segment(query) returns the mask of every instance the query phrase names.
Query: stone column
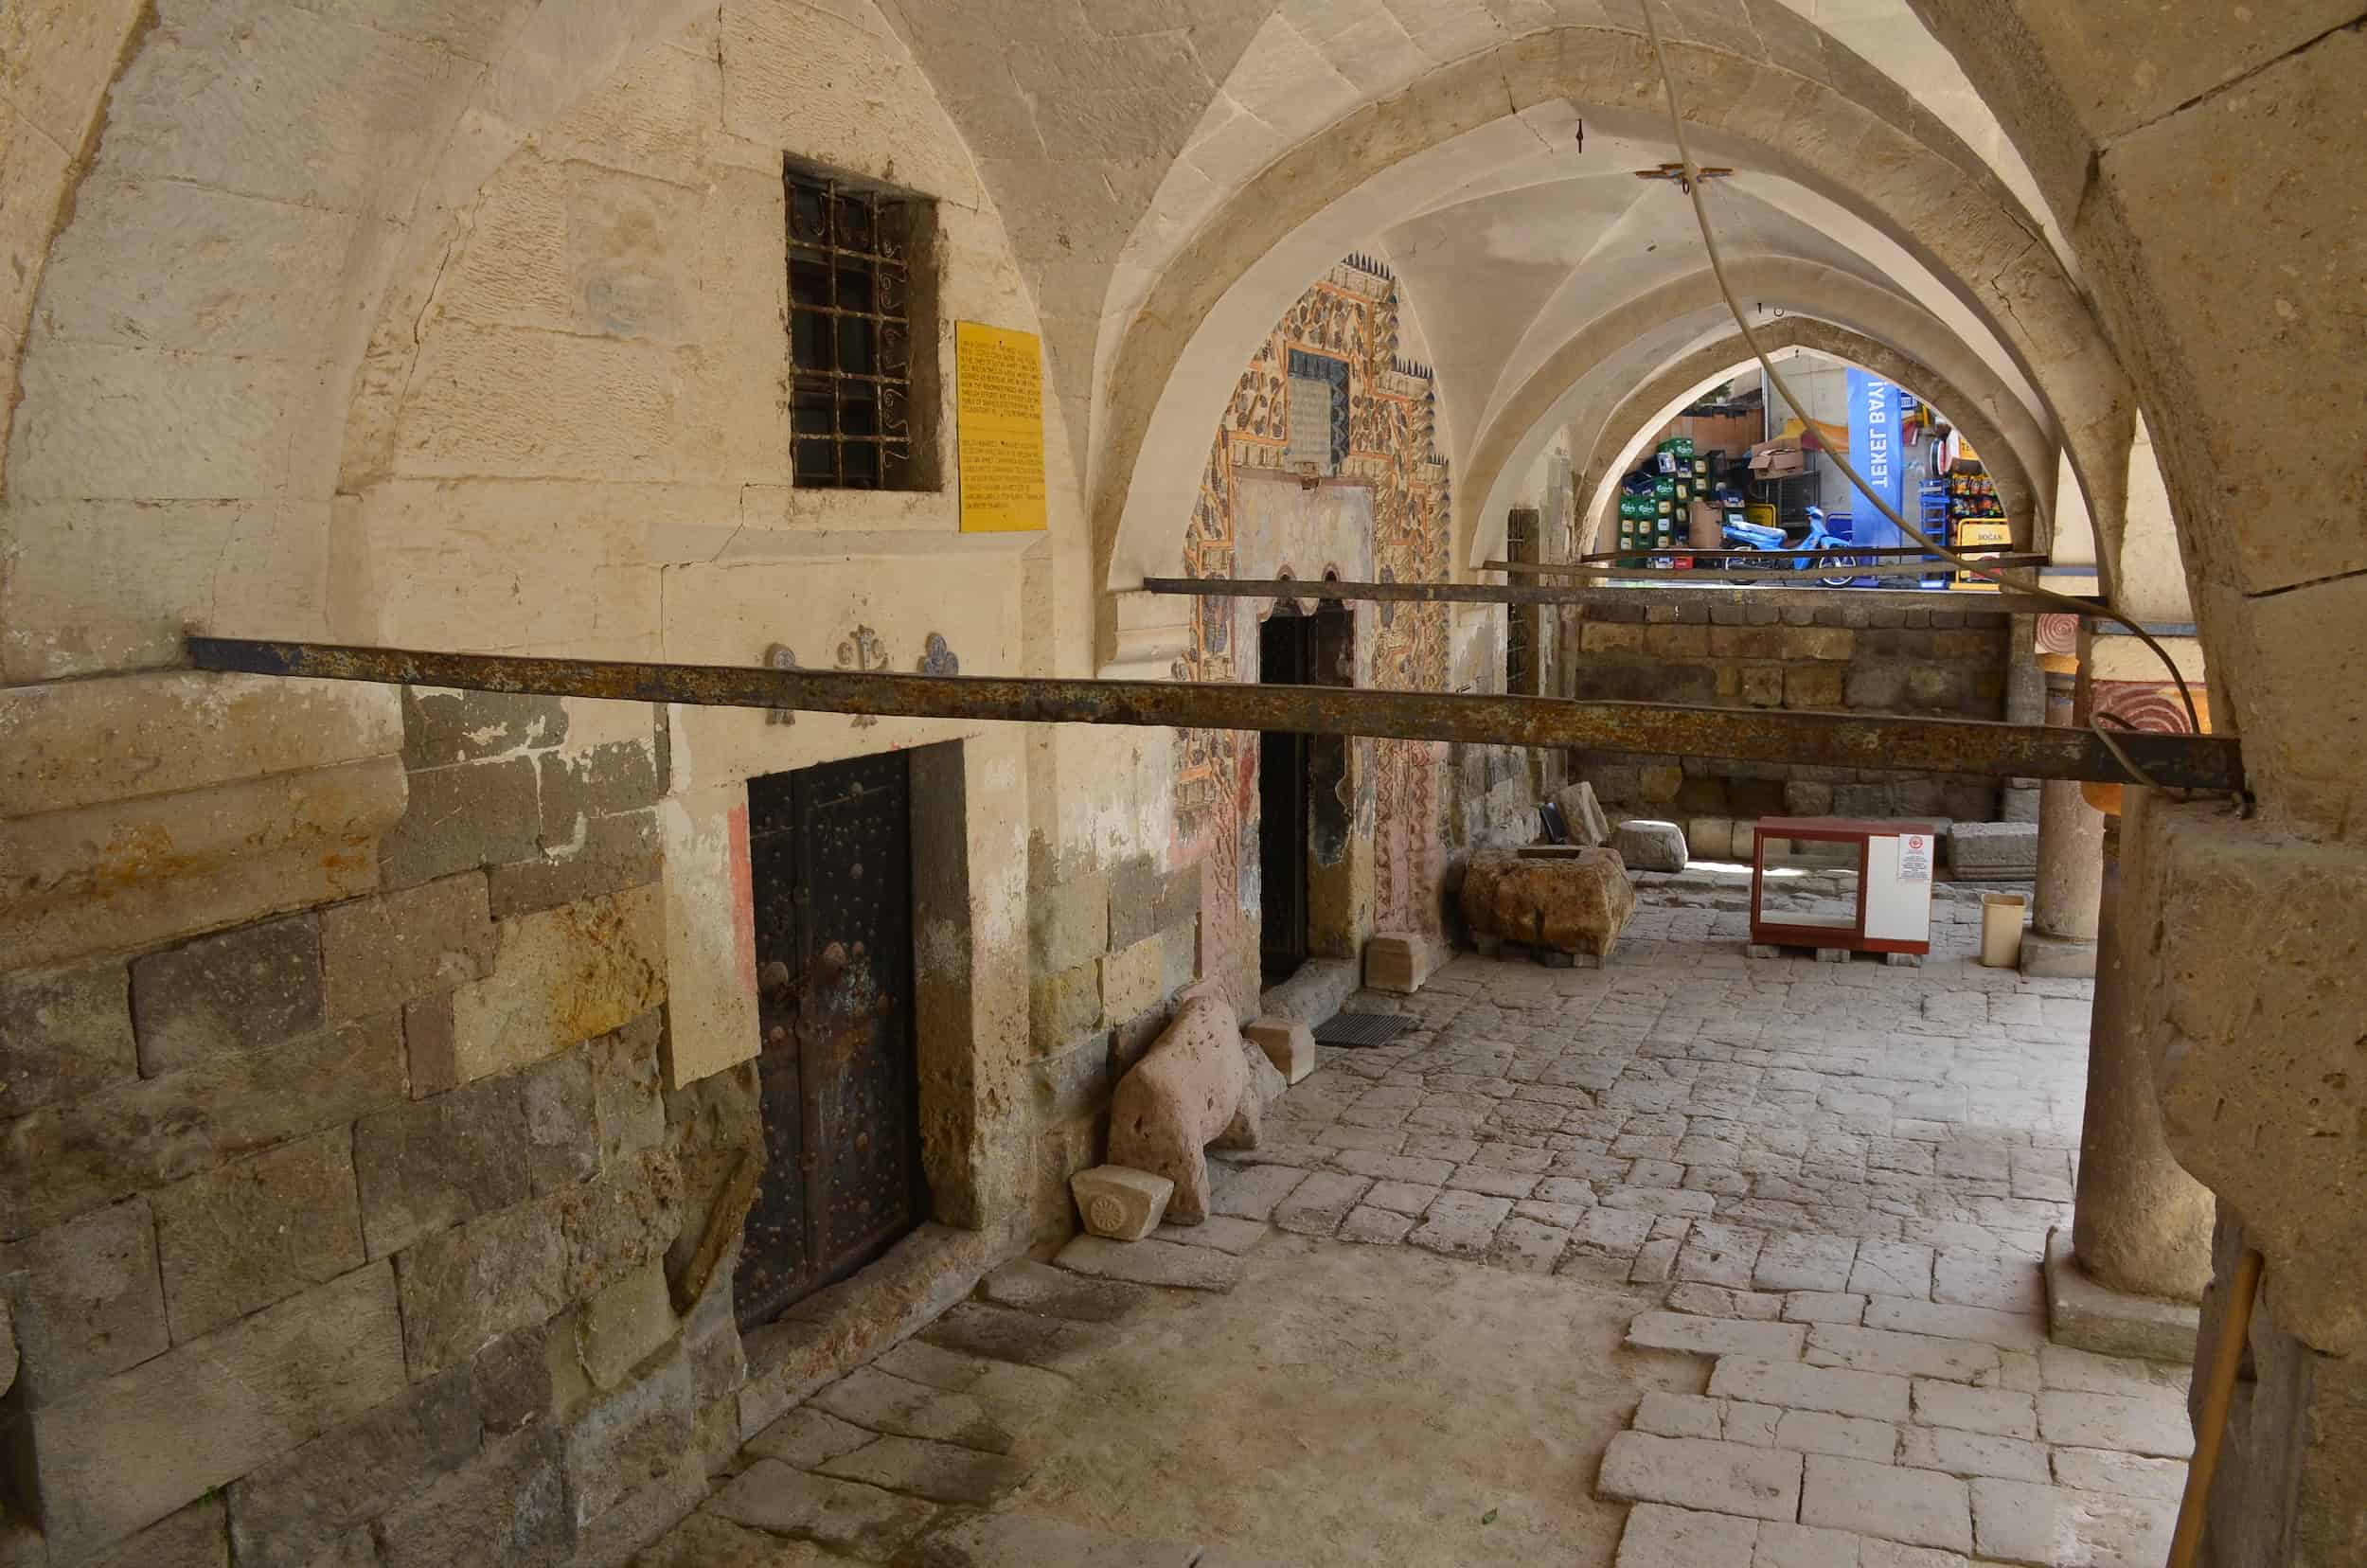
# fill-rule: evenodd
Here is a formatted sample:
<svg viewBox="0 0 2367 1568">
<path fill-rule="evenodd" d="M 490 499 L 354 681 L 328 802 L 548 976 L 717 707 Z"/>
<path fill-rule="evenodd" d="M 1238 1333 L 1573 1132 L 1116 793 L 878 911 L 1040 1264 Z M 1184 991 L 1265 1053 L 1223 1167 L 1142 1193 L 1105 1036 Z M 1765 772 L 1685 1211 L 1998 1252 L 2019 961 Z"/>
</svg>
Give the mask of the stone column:
<svg viewBox="0 0 2367 1568">
<path fill-rule="evenodd" d="M 2119 818 L 2103 825 L 2095 994 L 2089 1049 L 2089 1072 L 2073 1221 L 2068 1240 L 2059 1229 L 2050 1238 L 2047 1277 L 2054 1339 L 2102 1353 L 2186 1361 L 2193 1356 L 2199 1299 L 2212 1273 L 2213 1195 L 2176 1164 L 2166 1143 L 2153 1068 L 2139 1025 L 2142 998 L 2129 992 L 2129 944 L 2144 935 L 2118 929 Z"/>
<path fill-rule="evenodd" d="M 2096 974 L 2098 914 L 2103 870 L 2104 816 L 2086 798 L 2076 781 L 2047 781 L 2042 785 L 2033 927 L 2022 947 L 2021 972 L 2033 976 L 2079 977 Z M 2045 674 L 2045 723 L 2066 728 L 2073 724 L 2076 676 L 2052 669 Z"/>
</svg>

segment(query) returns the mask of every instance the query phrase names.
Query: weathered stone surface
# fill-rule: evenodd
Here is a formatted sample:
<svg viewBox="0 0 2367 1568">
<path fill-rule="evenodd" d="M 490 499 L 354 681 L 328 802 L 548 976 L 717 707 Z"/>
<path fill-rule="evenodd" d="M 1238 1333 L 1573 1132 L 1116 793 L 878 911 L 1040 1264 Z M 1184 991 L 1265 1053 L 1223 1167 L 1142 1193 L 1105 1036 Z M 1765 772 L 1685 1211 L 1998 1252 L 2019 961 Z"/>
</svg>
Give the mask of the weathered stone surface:
<svg viewBox="0 0 2367 1568">
<path fill-rule="evenodd" d="M 578 839 L 542 846 L 534 858 L 493 864 L 487 871 L 489 913 L 497 919 L 573 903 L 655 882 L 662 876 L 664 860 L 661 835 L 654 810 L 590 819 Z"/>
<path fill-rule="evenodd" d="M 1086 1227 L 1095 1236 L 1125 1241 L 1140 1240 L 1158 1227 L 1175 1189 L 1172 1180 L 1118 1166 L 1103 1166 L 1076 1173 L 1070 1179 L 1071 1190 Z"/>
<path fill-rule="evenodd" d="M 1022 1257 L 993 1270 L 980 1282 L 979 1294 L 987 1302 L 1081 1322 L 1111 1323 L 1126 1315 L 1143 1299 L 1139 1292 L 1122 1284 L 1080 1277 L 1071 1272 Z"/>
<path fill-rule="evenodd" d="M 2034 1316 L 1969 1306 L 1926 1302 L 1893 1296 L 1869 1297 L 1864 1318 L 1866 1327 L 1976 1341 L 2007 1349 L 2035 1352 L 2048 1343 L 2045 1322 Z"/>
<path fill-rule="evenodd" d="M 1195 1223 L 1207 1214 L 1210 1192 L 1204 1147 L 1220 1139 L 1230 1147 L 1255 1148 L 1260 1139 L 1263 1115 L 1233 1012 L 1222 1001 L 1203 997 L 1184 1004 L 1162 1039 L 1120 1082 L 1112 1101 L 1109 1163 L 1166 1177 L 1176 1185 L 1167 1213 L 1177 1223 Z"/>
<path fill-rule="evenodd" d="M 1242 1028 L 1246 1039 L 1260 1050 L 1290 1085 L 1299 1083 L 1314 1070 L 1319 1056 L 1310 1027 L 1296 1021 L 1262 1018 L 1251 1022 Z"/>
<path fill-rule="evenodd" d="M 1442 943 L 1422 933 L 1377 933 L 1365 945 L 1362 959 L 1363 984 L 1371 989 L 1401 994 L 1416 993 L 1450 955 Z"/>
<path fill-rule="evenodd" d="M 1235 1167 L 1214 1174 L 1212 1213 L 1258 1221 L 1271 1220 L 1276 1208 L 1307 1179 L 1307 1172 L 1290 1166 L 1255 1165 Z"/>
<path fill-rule="evenodd" d="M 573 1561 L 577 1568 L 622 1568 L 629 1559 L 670 1529 L 679 1520 L 703 1501 L 710 1488 L 706 1456 L 695 1450 L 649 1463 L 651 1473 L 626 1491 L 605 1511 L 580 1523 Z"/>
<path fill-rule="evenodd" d="M 1753 1263 L 1753 1283 L 1765 1290 L 1845 1292 L 1856 1255 L 1856 1242 L 1847 1238 L 1787 1233 L 1770 1237 Z"/>
<path fill-rule="evenodd" d="M 596 1039 L 589 1048 L 599 1135 L 598 1156 L 608 1163 L 657 1148 L 666 1136 L 667 1121 L 661 1084 L 661 1044 L 666 1017 L 662 1009 L 648 1013 L 611 1034 Z"/>
<path fill-rule="evenodd" d="M 11 1281 L 0 1277 L 0 1291 L 13 1286 L 12 1309 L 23 1400 L 35 1405 L 57 1402 L 80 1388 L 162 1353 L 169 1343 L 148 1202 L 139 1200 L 104 1208 L 35 1237 L 19 1255 L 23 1269 Z"/>
<path fill-rule="evenodd" d="M 875 1366 L 863 1366 L 819 1391 L 810 1401 L 815 1409 L 884 1434 L 953 1442 L 985 1452 L 1006 1453 L 1013 1446 L 1010 1432 L 991 1418 L 977 1399 L 885 1373 Z"/>
<path fill-rule="evenodd" d="M 372 1256 L 386 1256 L 434 1234 L 525 1201 L 530 1192 L 528 1124 L 517 1078 L 503 1078 L 395 1107 L 360 1119 L 352 1137 L 355 1170 L 359 1178 L 363 1230 Z"/>
<path fill-rule="evenodd" d="M 563 1455 L 568 1493 L 578 1526 L 605 1513 L 645 1484 L 659 1478 L 690 1443 L 692 1400 L 688 1361 L 678 1347 L 639 1369 L 639 1375 L 587 1405 L 566 1429 Z"/>
<path fill-rule="evenodd" d="M 1110 884 L 1107 873 L 1094 872 L 1031 888 L 1029 900 L 1030 973 L 1053 973 L 1088 965 L 1110 949 Z"/>
<path fill-rule="evenodd" d="M 1908 1467 L 1937 1470 L 1962 1478 L 1993 1477 L 2046 1483 L 2051 1480 L 2046 1449 L 2037 1443 L 2021 1439 L 1941 1427 L 1915 1427 L 1898 1433 L 1897 1462 Z"/>
<path fill-rule="evenodd" d="M 534 1196 L 543 1196 L 590 1176 L 602 1165 L 603 1142 L 598 1122 L 593 1045 L 586 1045 L 538 1064 L 509 1078 L 490 1080 L 495 1083 L 514 1083 L 526 1134 L 525 1162 L 527 1184 Z M 662 1136 L 662 1104 L 658 1111 Z"/>
<path fill-rule="evenodd" d="M 1109 871 L 1108 945 L 1112 951 L 1123 951 L 1165 930 L 1198 918 L 1201 902 L 1200 864 L 1196 861 L 1173 872 L 1164 869 L 1153 857 L 1142 856 L 1120 862 Z"/>
<path fill-rule="evenodd" d="M 205 787 L 261 775 L 298 772 L 387 754 L 401 744 L 397 707 L 392 693 L 347 683 L 177 670 L 111 671 L 106 679 L 12 686 L 0 696 L 0 730 L 9 740 L 0 751 L 0 817 L 23 817 L 100 802 Z"/>
<path fill-rule="evenodd" d="M 1211 1248 L 1184 1246 L 1163 1241 L 1113 1242 L 1095 1235 L 1073 1238 L 1056 1257 L 1056 1265 L 1082 1274 L 1136 1284 L 1223 1292 L 1232 1290 L 1242 1277 L 1242 1265 L 1232 1256 Z"/>
<path fill-rule="evenodd" d="M 1709 1391 L 1713 1395 L 1749 1401 L 1893 1421 L 1907 1420 L 1910 1408 L 1910 1383 L 1907 1378 L 1730 1356 L 1721 1359 L 1713 1372 Z"/>
<path fill-rule="evenodd" d="M 2059 1485 L 2083 1490 L 2174 1501 L 2182 1496 L 2188 1468 L 2180 1461 L 2121 1453 L 2109 1451 L 2060 1447 L 2053 1452 L 2053 1477 Z"/>
<path fill-rule="evenodd" d="M 502 760 L 415 771 L 409 775 L 409 806 L 402 818 L 382 842 L 381 862 L 386 885 L 397 888 L 495 864 L 531 860 L 538 855 L 537 835 L 540 825 L 536 764 L 530 757 L 517 757 Z"/>
<path fill-rule="evenodd" d="M 365 1260 L 349 1133 L 334 1128 L 163 1189 L 152 1195 L 158 1253 L 173 1340 L 186 1343 L 239 1317 L 359 1267 Z"/>
<path fill-rule="evenodd" d="M 142 1074 L 152 1077 L 225 1054 L 248 1051 L 318 1030 L 324 1023 L 324 996 L 319 921 L 310 914 L 265 921 L 136 959 L 131 967 L 132 998 Z"/>
<path fill-rule="evenodd" d="M 911 1568 L 1191 1568 L 1203 1558 L 1198 1545 L 1184 1542 L 1124 1538 L 1053 1520 L 1016 1514 L 983 1514 L 957 1518 L 916 1543 L 910 1556 Z"/>
<path fill-rule="evenodd" d="M 1373 1184 L 1366 1178 L 1331 1171 L 1318 1171 L 1308 1175 L 1272 1210 L 1272 1223 L 1297 1234 L 1329 1235 L 1357 1204 Z"/>
<path fill-rule="evenodd" d="M 234 1482 L 228 1489 L 231 1533 L 240 1564 L 255 1563 L 270 1568 L 302 1568 L 332 1551 L 343 1537 L 465 1463 L 478 1452 L 480 1428 L 469 1373 L 463 1369 L 428 1381 Z"/>
<path fill-rule="evenodd" d="M 1915 1419 L 1920 1423 L 2024 1439 L 2038 1437 L 2035 1399 L 2030 1394 L 2003 1389 L 1967 1387 L 1958 1382 L 1918 1378 L 1914 1382 L 1913 1402 Z"/>
<path fill-rule="evenodd" d="M 503 1209 L 464 1225 L 427 1236 L 395 1259 L 403 1303 L 404 1352 L 413 1376 L 422 1378 L 471 1357 L 507 1331 L 552 1317 L 567 1305 L 567 1248 L 549 1205 L 538 1203 Z"/>
<path fill-rule="evenodd" d="M 570 722 L 562 700 L 543 695 L 515 695 L 422 686 L 402 688 L 402 757 L 415 772 L 506 756 L 529 748 L 556 747 L 566 739 Z"/>
<path fill-rule="evenodd" d="M 621 1384 L 674 1334 L 678 1326 L 661 1263 L 653 1259 L 639 1266 L 578 1307 L 555 1331 L 565 1334 L 576 1368 L 596 1389 L 612 1389 Z"/>
<path fill-rule="evenodd" d="M 1182 1245 L 1211 1248 L 1237 1256 L 1247 1253 L 1271 1234 L 1270 1226 L 1261 1222 L 1232 1217 L 1213 1214 L 1197 1225 L 1190 1227 L 1164 1225 L 1153 1233 L 1154 1238 Z"/>
<path fill-rule="evenodd" d="M 646 808 L 654 803 L 661 793 L 654 750 L 647 741 L 628 740 L 600 743 L 578 753 L 545 751 L 539 755 L 542 841 L 545 846 L 575 844 L 587 833 L 592 821 Z"/>
<path fill-rule="evenodd" d="M 1990 823 L 1954 822 L 1949 833 L 1949 860 L 1953 879 L 1962 882 L 1987 881 L 2029 882 L 2036 874 L 2038 864 L 2038 824 L 2002 822 Z"/>
<path fill-rule="evenodd" d="M 1969 1498 L 1966 1482 L 1935 1472 L 1821 1454 L 1807 1455 L 1806 1476 L 1799 1501 L 1800 1523 L 1860 1533 L 1906 1543 L 1962 1553 L 1972 1550 L 1972 1526 Z"/>
<path fill-rule="evenodd" d="M 488 1434 L 500 1435 L 519 1431 L 550 1413 L 554 1407 L 553 1378 L 543 1325 L 538 1323 L 492 1341 L 473 1356 L 469 1368 L 478 1417 Z"/>
<path fill-rule="evenodd" d="M 1620 824 L 1614 833 L 1611 846 L 1625 865 L 1630 870 L 1677 872 L 1685 869 L 1688 860 L 1683 831 L 1671 822 L 1632 818 Z"/>
<path fill-rule="evenodd" d="M 1505 851 L 1482 851 L 1469 858 L 1461 893 L 1461 909 L 1474 933 L 1564 953 L 1607 955 L 1613 951 L 1634 907 L 1634 893 L 1618 854 L 1605 850 L 1591 850 L 1542 861 Z"/>
<path fill-rule="evenodd" d="M 792 1541 L 730 1523 L 717 1515 L 700 1512 L 685 1518 L 632 1559 L 631 1568 L 829 1568 L 845 1560 L 807 1542 Z"/>
<path fill-rule="evenodd" d="M 99 1204 L 213 1168 L 225 1159 L 347 1121 L 404 1098 L 404 1060 L 399 1020 L 386 1016 L 266 1049 L 225 1055 L 160 1078 L 122 1084 L 67 1104 L 46 1107 L 9 1126 L 0 1165 L 0 1239 L 25 1235 Z"/>
<path fill-rule="evenodd" d="M 949 1504 L 985 1507 L 1024 1483 L 1034 1468 L 1025 1461 L 947 1443 L 887 1436 L 816 1467 L 820 1473 Z"/>
<path fill-rule="evenodd" d="M 1999 1365 L 1999 1351 L 1989 1345 L 1828 1323 L 1810 1326 L 1804 1359 L 1812 1364 L 1847 1367 L 1855 1370 L 1967 1381 Z"/>
<path fill-rule="evenodd" d="M 707 1503 L 705 1511 L 735 1523 L 778 1534 L 804 1539 L 875 1560 L 890 1557 L 925 1527 L 937 1512 L 932 1505 L 858 1483 L 800 1472 L 771 1459 L 757 1461 Z"/>
<path fill-rule="evenodd" d="M 1639 1504 L 1631 1509 L 1619 1546 L 1616 1568 L 1754 1568 L 1753 1554 L 1759 1527 L 1752 1519 L 1651 1504 Z"/>
<path fill-rule="evenodd" d="M 1701 1509 L 1758 1519 L 1791 1521 L 1801 1506 L 1802 1456 L 1795 1452 L 1720 1441 L 1659 1437 L 1637 1431 L 1614 1435 L 1603 1460 L 1595 1490 L 1603 1496 Z"/>
<path fill-rule="evenodd" d="M 2148 1568 L 2166 1559 L 2178 1506 L 2170 1499 L 2121 1497 L 2005 1479 L 1984 1479 L 1971 1483 L 1979 1548 L 1983 1556 L 2013 1561 L 2077 1564 L 2084 1568 Z"/>
<path fill-rule="evenodd" d="M 747 1450 L 760 1456 L 776 1459 L 796 1469 L 813 1470 L 824 1463 L 878 1440 L 878 1434 L 809 1405 L 794 1408 L 747 1442 Z"/>
<path fill-rule="evenodd" d="M 2183 1460 L 2193 1452 L 2194 1440 L 2185 1401 L 2177 1399 L 2136 1398 L 2050 1389 L 2038 1394 L 2039 1433 L 2049 1443 L 2112 1450 Z"/>
<path fill-rule="evenodd" d="M 646 887 L 501 921 L 499 952 L 491 973 L 454 993 L 455 1070 L 463 1082 L 533 1062 L 585 1040 L 613 1031 L 653 1008 L 665 999 L 665 941 L 663 915 L 656 887 Z"/>
<path fill-rule="evenodd" d="M 138 1057 L 132 1025 L 127 971 L 120 960 L 0 975 L 0 1119 L 13 1118 L 53 1102 L 72 1099 L 138 1076 Z"/>
<path fill-rule="evenodd" d="M 1054 1370 L 1070 1367 L 1107 1345 L 1115 1331 L 1103 1323 L 1067 1320 L 989 1304 L 965 1302 L 924 1328 L 918 1336 L 923 1342 L 964 1353 Z M 1079 1281 L 1129 1289 L 1103 1281 Z"/>
<path fill-rule="evenodd" d="M 1808 1329 L 1803 1325 L 1696 1316 L 1679 1312 L 1647 1312 L 1636 1317 L 1628 1329 L 1627 1343 L 1639 1347 L 1687 1351 L 1714 1355 L 1741 1355 L 1768 1361 L 1796 1359 Z"/>
<path fill-rule="evenodd" d="M 318 918 L 329 1017 L 341 1020 L 384 1011 L 427 993 L 448 990 L 486 975 L 493 961 L 497 935 L 488 907 L 486 881 L 481 874 L 470 873 L 328 908 Z"/>
<path fill-rule="evenodd" d="M 1770 1446 L 1886 1464 L 1896 1458 L 1901 1430 L 1888 1423 L 1819 1412 L 1785 1411 L 1778 1417 Z"/>
<path fill-rule="evenodd" d="M 2198 1304 L 2132 1294 L 2108 1288 L 2088 1274 L 2075 1258 L 2069 1228 L 2051 1231 L 2044 1274 L 2051 1338 L 2059 1344 L 2102 1355 L 2178 1362 L 2192 1360 L 2201 1313 Z"/>
<path fill-rule="evenodd" d="M 1562 815 L 1573 843 L 1580 846 L 1597 847 L 1608 846 L 1611 840 L 1611 830 L 1591 782 L 1579 781 L 1563 786 L 1553 797 Z"/>
<path fill-rule="evenodd" d="M 384 1515 L 377 1528 L 384 1568 L 445 1568 L 459 1562 L 488 1560 L 526 1568 L 545 1568 L 570 1560 L 575 1543 L 574 1519 L 566 1505 L 561 1433 L 550 1427 L 534 1427 L 489 1446 L 475 1461 L 448 1475 Z"/>
<path fill-rule="evenodd" d="M 364 1269 L 100 1382 L 67 1402 L 33 1411 L 28 1423 L 38 1461 L 42 1513 L 53 1550 L 72 1554 L 128 1534 L 403 1391 L 405 1385 L 393 1280 L 382 1263 Z"/>
</svg>

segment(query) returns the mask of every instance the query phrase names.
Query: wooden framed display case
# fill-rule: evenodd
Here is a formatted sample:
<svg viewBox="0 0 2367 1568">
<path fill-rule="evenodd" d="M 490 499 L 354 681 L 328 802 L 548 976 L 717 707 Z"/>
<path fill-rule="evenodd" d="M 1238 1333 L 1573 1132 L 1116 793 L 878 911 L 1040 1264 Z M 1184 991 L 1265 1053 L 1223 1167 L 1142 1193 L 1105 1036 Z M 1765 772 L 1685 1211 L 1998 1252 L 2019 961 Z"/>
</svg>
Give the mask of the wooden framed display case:
<svg viewBox="0 0 2367 1568">
<path fill-rule="evenodd" d="M 1930 952 L 1930 908 L 1937 852 L 1935 833 L 1929 824 L 1848 819 L 1765 817 L 1754 824 L 1750 932 L 1754 944 L 1920 954 Z M 1796 878 L 1800 884 L 1797 907 L 1768 910 L 1765 898 Z"/>
</svg>

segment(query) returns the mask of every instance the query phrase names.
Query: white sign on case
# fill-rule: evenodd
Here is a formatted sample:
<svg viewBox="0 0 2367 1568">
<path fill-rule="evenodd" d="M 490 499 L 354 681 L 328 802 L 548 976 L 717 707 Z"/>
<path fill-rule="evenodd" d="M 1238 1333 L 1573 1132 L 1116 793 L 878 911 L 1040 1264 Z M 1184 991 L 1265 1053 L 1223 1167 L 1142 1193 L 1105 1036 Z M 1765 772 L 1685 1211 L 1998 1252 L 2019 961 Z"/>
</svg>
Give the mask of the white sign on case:
<svg viewBox="0 0 2367 1568">
<path fill-rule="evenodd" d="M 1900 837 L 1897 880 L 1902 882 L 1930 882 L 1932 878 L 1932 863 L 1933 842 L 1931 836 L 1922 834 L 1910 834 Z"/>
<path fill-rule="evenodd" d="M 1332 428 L 1335 389 L 1330 382 L 1294 375 L 1289 379 L 1286 462 L 1292 472 L 1304 472 L 1310 467 L 1320 476 L 1331 476 L 1338 472 L 1333 457 Z"/>
</svg>

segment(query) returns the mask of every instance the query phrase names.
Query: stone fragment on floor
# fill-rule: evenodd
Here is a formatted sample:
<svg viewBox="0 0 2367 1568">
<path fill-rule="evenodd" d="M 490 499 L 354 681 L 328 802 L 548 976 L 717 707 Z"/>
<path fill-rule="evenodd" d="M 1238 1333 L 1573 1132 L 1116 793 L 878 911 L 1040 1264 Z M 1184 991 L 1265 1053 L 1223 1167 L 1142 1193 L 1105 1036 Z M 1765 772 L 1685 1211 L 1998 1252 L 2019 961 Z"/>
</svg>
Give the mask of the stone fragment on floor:
<svg viewBox="0 0 2367 1568">
<path fill-rule="evenodd" d="M 1139 1292 L 1124 1283 L 1087 1278 L 1030 1258 L 1019 1258 L 995 1269 L 982 1279 L 979 1293 L 983 1300 L 1002 1306 L 1083 1322 L 1107 1323 L 1122 1318 L 1141 1299 Z"/>
<path fill-rule="evenodd" d="M 1033 1467 L 1007 1455 L 982 1452 L 955 1444 L 898 1437 L 883 1437 L 817 1466 L 818 1472 L 941 1503 L 985 1507 L 1026 1482 Z"/>
</svg>

